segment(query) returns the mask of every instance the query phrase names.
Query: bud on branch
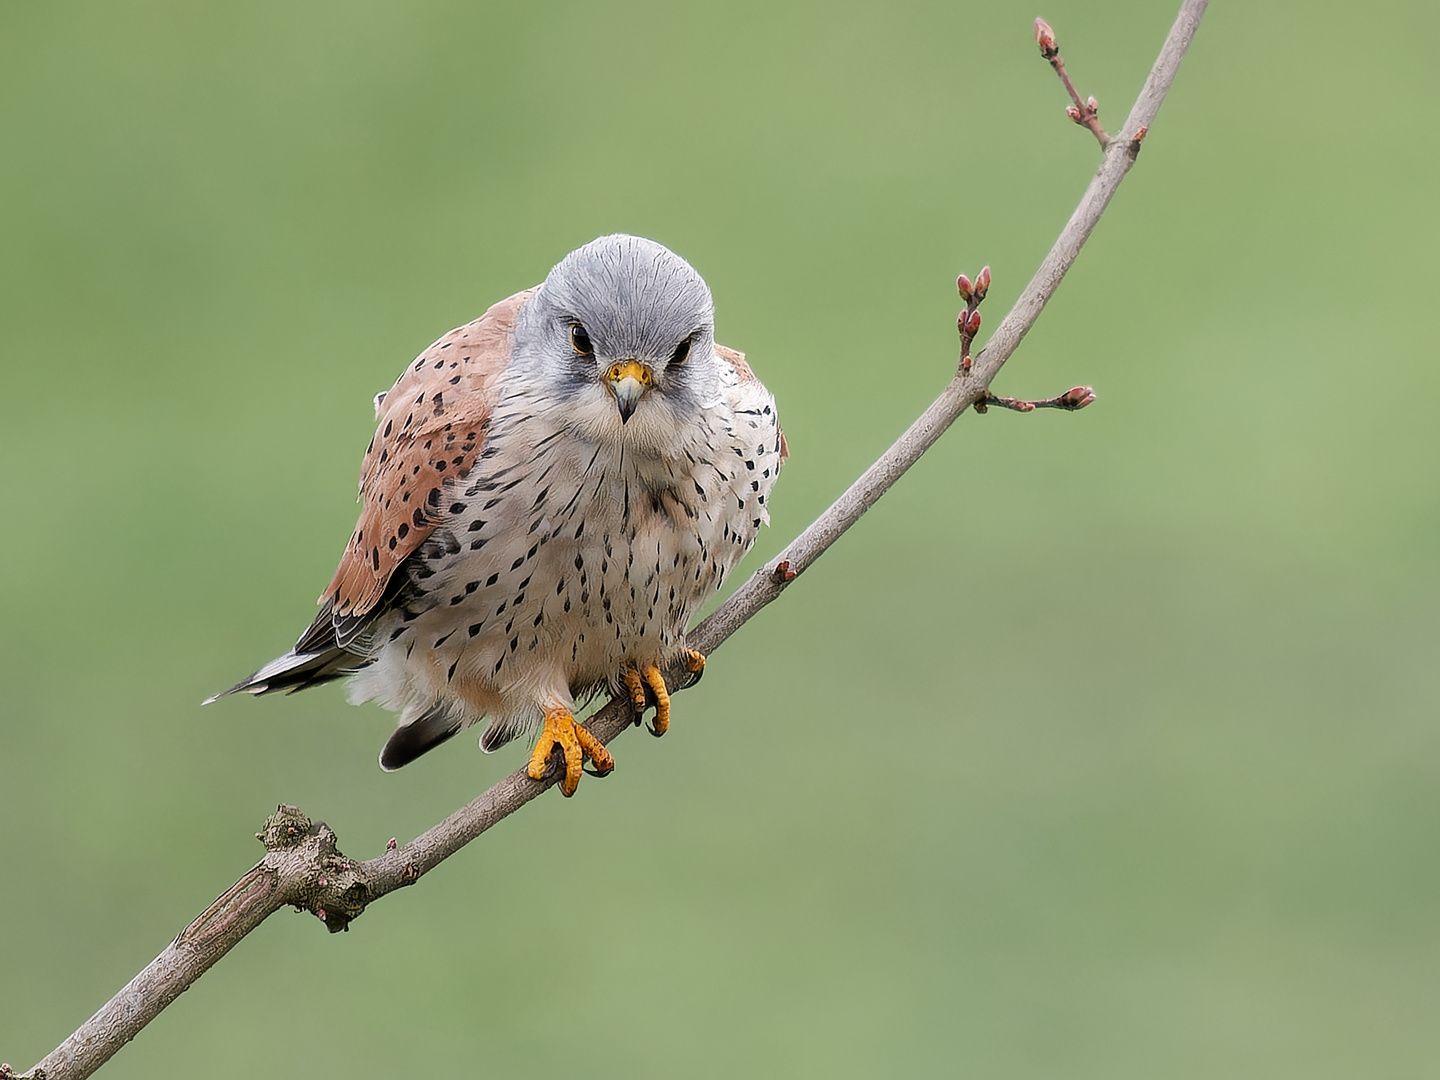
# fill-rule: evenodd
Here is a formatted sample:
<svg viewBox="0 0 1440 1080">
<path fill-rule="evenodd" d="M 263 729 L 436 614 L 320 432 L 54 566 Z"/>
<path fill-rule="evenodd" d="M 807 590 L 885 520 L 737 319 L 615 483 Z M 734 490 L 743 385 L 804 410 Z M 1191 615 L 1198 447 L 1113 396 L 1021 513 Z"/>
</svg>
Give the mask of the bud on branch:
<svg viewBox="0 0 1440 1080">
<path fill-rule="evenodd" d="M 961 356 L 959 365 L 961 372 L 969 372 L 972 361 L 970 347 L 981 325 L 981 317 L 977 307 L 985 299 L 991 280 L 991 271 L 988 265 L 982 269 L 973 282 L 968 276 L 962 273 L 957 278 L 957 291 L 966 304 L 966 309 L 957 316 L 957 328 L 961 341 Z"/>
<path fill-rule="evenodd" d="M 1052 28 L 1042 19 L 1037 17 L 1035 21 L 1035 39 L 1040 49 L 1042 55 L 1047 61 L 1051 61 L 1058 56 L 1059 50 Z"/>
</svg>

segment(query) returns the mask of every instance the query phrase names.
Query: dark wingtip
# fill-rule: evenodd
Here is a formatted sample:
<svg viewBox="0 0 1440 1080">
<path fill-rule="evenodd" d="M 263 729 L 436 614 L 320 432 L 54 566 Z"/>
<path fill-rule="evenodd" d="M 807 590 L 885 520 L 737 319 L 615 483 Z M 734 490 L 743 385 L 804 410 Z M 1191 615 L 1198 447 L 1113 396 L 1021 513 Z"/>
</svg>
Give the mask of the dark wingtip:
<svg viewBox="0 0 1440 1080">
<path fill-rule="evenodd" d="M 395 771 L 457 734 L 461 728 L 461 723 L 450 718 L 442 706 L 437 705 L 412 722 L 398 727 L 388 739 L 379 756 L 379 763 L 382 770 L 388 772 Z"/>
</svg>

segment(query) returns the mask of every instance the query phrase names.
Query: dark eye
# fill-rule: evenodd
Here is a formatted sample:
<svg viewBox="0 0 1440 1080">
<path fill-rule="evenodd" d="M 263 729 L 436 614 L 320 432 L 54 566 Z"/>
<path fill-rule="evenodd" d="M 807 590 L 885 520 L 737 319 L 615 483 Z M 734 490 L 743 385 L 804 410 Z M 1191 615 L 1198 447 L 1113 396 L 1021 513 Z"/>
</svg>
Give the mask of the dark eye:
<svg viewBox="0 0 1440 1080">
<path fill-rule="evenodd" d="M 689 337 L 678 344 L 669 361 L 669 366 L 678 366 L 684 364 L 688 358 L 692 342 Z"/>
<path fill-rule="evenodd" d="M 571 343 L 576 352 L 582 355 L 593 355 L 593 346 L 586 330 L 579 323 L 571 326 Z"/>
</svg>

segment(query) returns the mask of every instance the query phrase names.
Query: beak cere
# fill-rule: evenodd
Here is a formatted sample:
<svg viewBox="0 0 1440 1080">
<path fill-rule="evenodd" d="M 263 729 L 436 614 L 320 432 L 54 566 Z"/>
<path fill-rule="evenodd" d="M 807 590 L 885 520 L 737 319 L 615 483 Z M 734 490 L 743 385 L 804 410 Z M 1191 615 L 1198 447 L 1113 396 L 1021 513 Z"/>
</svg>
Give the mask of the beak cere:
<svg viewBox="0 0 1440 1080">
<path fill-rule="evenodd" d="M 628 359 L 612 365 L 605 375 L 605 380 L 613 392 L 623 423 L 628 421 L 642 396 L 649 390 L 652 382 L 652 370 L 634 359 Z"/>
</svg>

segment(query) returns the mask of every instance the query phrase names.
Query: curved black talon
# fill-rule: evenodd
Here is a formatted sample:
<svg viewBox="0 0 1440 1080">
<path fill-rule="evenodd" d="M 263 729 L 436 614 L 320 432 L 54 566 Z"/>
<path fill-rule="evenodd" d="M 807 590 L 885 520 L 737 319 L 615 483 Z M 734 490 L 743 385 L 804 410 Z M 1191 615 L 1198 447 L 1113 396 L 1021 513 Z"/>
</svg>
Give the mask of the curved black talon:
<svg viewBox="0 0 1440 1080">
<path fill-rule="evenodd" d="M 546 761 L 545 781 L 558 783 L 563 780 L 566 774 L 566 765 L 563 748 L 558 743 L 551 747 L 551 754 Z"/>
</svg>

